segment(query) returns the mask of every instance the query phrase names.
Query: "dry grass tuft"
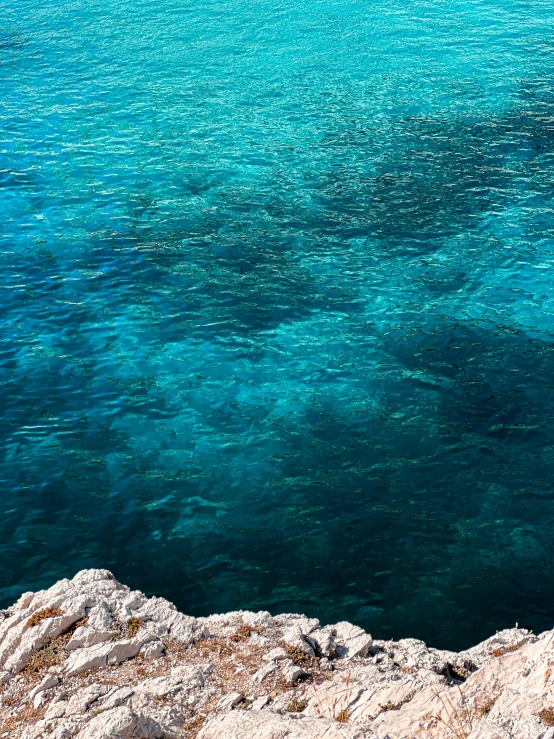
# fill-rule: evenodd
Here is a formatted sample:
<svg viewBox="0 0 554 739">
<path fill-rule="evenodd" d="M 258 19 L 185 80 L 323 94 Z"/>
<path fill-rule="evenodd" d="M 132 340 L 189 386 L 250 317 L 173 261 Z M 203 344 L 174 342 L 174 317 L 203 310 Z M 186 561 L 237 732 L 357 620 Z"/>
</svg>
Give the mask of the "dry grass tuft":
<svg viewBox="0 0 554 739">
<path fill-rule="evenodd" d="M 36 709 L 29 703 L 24 706 L 15 716 L 11 716 L 6 719 L 4 719 L 0 727 L 3 736 L 11 737 L 16 735 L 15 731 L 26 726 L 31 726 L 35 724 L 44 717 L 45 711 L 44 707 Z"/>
<path fill-rule="evenodd" d="M 253 633 L 259 634 L 263 632 L 264 628 L 260 626 L 258 627 L 253 627 L 243 624 L 236 632 L 229 637 L 230 641 L 237 643 L 246 641 Z"/>
<path fill-rule="evenodd" d="M 299 666 L 306 669 L 317 669 L 319 665 L 319 659 L 308 654 L 298 647 L 288 645 L 281 642 L 279 645 L 283 647 L 292 661 Z"/>
<path fill-rule="evenodd" d="M 49 607 L 36 612 L 27 622 L 27 627 L 32 627 L 38 625 L 42 621 L 46 619 L 61 616 L 63 615 L 63 611 L 59 607 L 51 608 Z"/>
<path fill-rule="evenodd" d="M 41 673 L 45 671 L 50 667 L 57 665 L 64 661 L 66 655 L 63 644 L 61 644 L 59 639 L 51 640 L 43 647 L 33 652 L 23 671 L 25 674 L 30 675 L 34 673 Z"/>
<path fill-rule="evenodd" d="M 539 718 L 540 718 L 541 722 L 547 726 L 554 726 L 554 708 L 550 707 L 549 708 L 545 708 L 541 710 L 538 714 Z"/>
<path fill-rule="evenodd" d="M 485 716 L 489 714 L 497 698 L 497 696 L 493 697 L 488 698 L 477 706 L 477 713 L 481 716 Z"/>
<path fill-rule="evenodd" d="M 500 657 L 508 653 L 514 652 L 521 648 L 526 642 L 519 642 L 519 643 L 504 647 L 500 647 L 492 650 L 490 650 L 489 654 L 494 657 Z"/>
<path fill-rule="evenodd" d="M 205 716 L 201 715 L 197 715 L 187 721 L 183 726 L 183 737 L 186 739 L 191 739 L 195 738 L 200 731 L 202 727 L 205 722 Z"/>
<path fill-rule="evenodd" d="M 34 650 L 23 670 L 24 674 L 31 675 L 44 672 L 50 667 L 57 665 L 64 661 L 67 656 L 65 647 L 78 627 L 86 624 L 89 617 L 85 617 L 71 625 L 68 629 L 55 639 L 51 639 L 41 648 Z"/>
<path fill-rule="evenodd" d="M 126 624 L 126 636 L 129 638 L 135 637 L 143 624 L 143 622 L 140 618 L 132 617 L 134 618 L 129 618 Z"/>
<path fill-rule="evenodd" d="M 286 710 L 289 712 L 294 712 L 298 713 L 303 711 L 307 707 L 308 703 L 307 699 L 295 698 L 288 706 Z"/>
<path fill-rule="evenodd" d="M 350 713 L 349 708 L 345 708 L 337 713 L 334 717 L 335 720 L 340 723 L 347 723 L 349 719 L 350 715 Z"/>
<path fill-rule="evenodd" d="M 209 657 L 214 654 L 221 656 L 231 656 L 234 652 L 223 640 L 215 638 L 211 639 L 202 639 L 189 647 L 189 651 L 198 651 L 201 656 Z"/>
<path fill-rule="evenodd" d="M 405 674 L 409 674 L 412 675 L 417 673 L 417 669 L 414 667 L 410 667 L 403 665 L 399 665 L 400 670 Z"/>
<path fill-rule="evenodd" d="M 345 692 L 339 696 L 335 696 L 332 702 L 330 710 L 331 718 L 340 723 L 347 723 L 350 717 L 350 701 L 352 696 L 352 692 L 350 688 L 351 672 L 349 668 L 345 683 Z M 319 715 L 323 715 L 322 706 L 315 683 L 313 686 L 314 692 L 317 702 L 316 713 Z"/>
<path fill-rule="evenodd" d="M 458 739 L 467 739 L 468 735 L 471 733 L 475 716 L 470 710 L 465 697 L 458 686 L 460 701 L 459 706 L 455 705 L 450 699 L 448 695 L 444 696 L 433 690 L 435 697 L 439 699 L 446 714 L 446 719 L 439 714 L 434 717 L 439 721 Z"/>
</svg>

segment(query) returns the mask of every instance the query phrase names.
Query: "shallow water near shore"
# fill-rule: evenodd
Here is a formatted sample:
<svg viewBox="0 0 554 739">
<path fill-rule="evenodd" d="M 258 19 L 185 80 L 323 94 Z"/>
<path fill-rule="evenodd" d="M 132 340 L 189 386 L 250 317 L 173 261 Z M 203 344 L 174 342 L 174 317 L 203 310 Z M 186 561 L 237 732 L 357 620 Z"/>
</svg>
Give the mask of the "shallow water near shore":
<svg viewBox="0 0 554 739">
<path fill-rule="evenodd" d="M 550 2 L 292 1 L 97 0 L 0 0 L 0 58 L 1 384 L 0 605 L 86 567 L 108 567 L 124 583 L 173 600 L 183 611 L 197 615 L 240 608 L 303 612 L 327 622 L 353 620 L 380 638 L 413 636 L 456 650 L 515 623 L 541 631 L 554 623 L 553 533 L 554 527 L 554 230 L 554 15 Z"/>
</svg>

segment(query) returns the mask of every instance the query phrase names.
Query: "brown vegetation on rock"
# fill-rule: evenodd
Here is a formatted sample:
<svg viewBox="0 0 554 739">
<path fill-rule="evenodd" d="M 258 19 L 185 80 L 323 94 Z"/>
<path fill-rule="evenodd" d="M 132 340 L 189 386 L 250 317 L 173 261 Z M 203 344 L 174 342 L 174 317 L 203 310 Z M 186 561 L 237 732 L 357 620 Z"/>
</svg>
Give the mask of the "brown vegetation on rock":
<svg viewBox="0 0 554 739">
<path fill-rule="evenodd" d="M 61 616 L 63 615 L 63 611 L 58 607 L 49 607 L 36 612 L 31 617 L 27 622 L 27 626 L 32 627 L 38 625 L 42 621 L 46 619 Z"/>
<path fill-rule="evenodd" d="M 503 631 L 475 648 L 459 654 L 432 649 L 418 640 L 376 641 L 360 629 L 345 622 L 320 628 L 317 620 L 294 614 L 236 612 L 198 619 L 182 615 L 166 601 L 130 591 L 105 571 L 91 570 L 23 600 L 0 616 L 0 735 L 12 739 L 99 739 L 110 735 L 114 725 L 121 739 L 165 737 L 184 739 L 248 739 L 290 735 L 310 739 L 406 739 L 477 739 L 482 727 L 490 738 L 508 731 L 519 739 L 537 739 L 528 726 L 554 726 L 554 685 L 550 678 L 554 661 L 554 632 L 537 637 L 519 628 Z M 59 615 L 51 606 L 55 601 L 65 618 L 35 630 L 29 625 Z M 60 628 L 75 617 L 74 623 L 56 637 Z"/>
</svg>

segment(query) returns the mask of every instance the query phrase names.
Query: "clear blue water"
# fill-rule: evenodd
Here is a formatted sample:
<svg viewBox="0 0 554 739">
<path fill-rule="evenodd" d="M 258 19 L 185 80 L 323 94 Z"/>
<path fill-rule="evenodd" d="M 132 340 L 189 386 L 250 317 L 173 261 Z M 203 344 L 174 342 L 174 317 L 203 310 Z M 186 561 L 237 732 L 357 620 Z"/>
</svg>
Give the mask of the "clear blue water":
<svg viewBox="0 0 554 739">
<path fill-rule="evenodd" d="M 194 615 L 242 607 L 305 612 L 324 621 L 352 620 L 379 637 L 417 636 L 440 646 L 460 648 L 516 622 L 540 630 L 554 623 L 554 6 L 545 0 L 252 0 L 0 0 L 0 443 L 0 603 L 7 606 L 23 591 L 43 587 L 86 566 L 107 567 L 129 585 L 166 596 Z"/>
</svg>

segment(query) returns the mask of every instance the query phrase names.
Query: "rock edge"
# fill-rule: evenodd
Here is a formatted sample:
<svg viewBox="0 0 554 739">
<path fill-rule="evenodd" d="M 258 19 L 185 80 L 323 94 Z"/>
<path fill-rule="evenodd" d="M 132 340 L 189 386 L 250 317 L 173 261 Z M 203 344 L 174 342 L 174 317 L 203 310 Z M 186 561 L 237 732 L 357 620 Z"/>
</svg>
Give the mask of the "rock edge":
<svg viewBox="0 0 554 739">
<path fill-rule="evenodd" d="M 554 630 L 537 636 L 524 629 L 506 629 L 473 648 L 457 653 L 434 649 L 417 640 L 379 641 L 348 621 L 321 627 L 318 620 L 295 614 L 238 611 L 199 619 L 182 614 L 164 598 L 150 598 L 121 584 L 107 570 L 85 570 L 42 591 L 23 594 L 11 608 L 0 612 L 0 738 L 19 739 L 286 739 L 407 739 L 445 737 L 456 739 L 554 739 Z"/>
</svg>

